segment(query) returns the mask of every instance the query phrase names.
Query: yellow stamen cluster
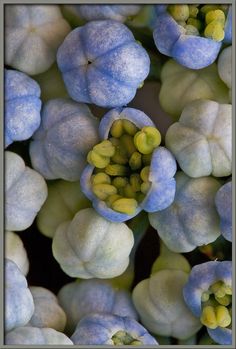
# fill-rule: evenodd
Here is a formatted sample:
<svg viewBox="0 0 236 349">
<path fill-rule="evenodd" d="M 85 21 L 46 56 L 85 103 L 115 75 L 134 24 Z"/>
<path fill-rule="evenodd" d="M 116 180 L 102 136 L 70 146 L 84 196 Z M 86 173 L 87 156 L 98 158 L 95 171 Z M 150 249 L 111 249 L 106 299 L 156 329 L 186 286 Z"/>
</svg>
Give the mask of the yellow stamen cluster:
<svg viewBox="0 0 236 349">
<path fill-rule="evenodd" d="M 185 28 L 185 34 L 188 35 L 196 35 L 194 36 L 202 35 L 213 40 L 218 41 L 222 41 L 224 38 L 224 29 L 227 11 L 228 7 L 221 5 L 193 5 L 180 5 L 168 5 L 168 11 L 178 24 Z"/>
<path fill-rule="evenodd" d="M 113 344 L 116 345 L 121 345 L 119 346 L 126 345 L 132 345 L 136 346 L 138 345 L 142 345 L 142 342 L 137 339 L 133 338 L 130 334 L 124 331 L 120 330 L 121 331 L 116 332 L 112 337 Z"/>
<path fill-rule="evenodd" d="M 201 299 L 203 308 L 202 313 L 200 320 L 201 320 L 202 324 L 212 329 L 219 327 L 223 328 L 228 327 L 231 323 L 231 318 L 232 288 L 221 281 L 218 281 L 212 285 L 207 291 L 203 292 Z"/>
<path fill-rule="evenodd" d="M 105 140 L 94 146 L 92 150 L 88 153 L 87 160 L 91 165 L 95 166 L 94 173 L 91 178 L 91 185 L 93 193 L 101 200 L 105 201 L 107 206 L 118 212 L 133 215 L 137 209 L 138 205 L 144 198 L 151 186 L 149 179 L 150 167 L 153 150 L 160 145 L 161 140 L 161 136 L 158 130 L 154 127 L 143 127 L 140 131 L 131 121 L 124 119 L 119 119 L 114 122 L 110 130 L 110 136 L 108 140 Z"/>
</svg>

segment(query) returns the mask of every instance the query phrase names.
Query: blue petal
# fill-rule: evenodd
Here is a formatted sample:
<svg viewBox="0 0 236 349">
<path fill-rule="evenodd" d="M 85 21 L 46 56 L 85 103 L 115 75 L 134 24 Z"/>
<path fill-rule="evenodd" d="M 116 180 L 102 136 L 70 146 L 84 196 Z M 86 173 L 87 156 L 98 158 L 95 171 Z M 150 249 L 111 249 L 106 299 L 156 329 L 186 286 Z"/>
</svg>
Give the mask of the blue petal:
<svg viewBox="0 0 236 349">
<path fill-rule="evenodd" d="M 148 55 L 141 45 L 135 42 L 130 42 L 118 47 L 114 50 L 110 51 L 104 55 L 98 58 L 93 62 L 93 66 L 101 72 L 119 82 L 122 82 L 126 84 L 136 88 L 147 76 L 149 72 L 150 66 L 150 60 Z"/>
<path fill-rule="evenodd" d="M 224 184 L 218 191 L 215 198 L 216 207 L 220 217 L 220 222 L 222 235 L 229 241 L 232 241 L 232 182 L 227 182 L 229 183 Z"/>
<path fill-rule="evenodd" d="M 152 183 L 151 189 L 150 189 L 142 203 L 139 205 L 143 208 L 142 209 L 148 212 L 155 212 L 163 210 L 171 205 L 174 200 L 176 187 L 176 183 L 174 178 L 171 179 L 166 181 L 161 181 L 157 183 Z"/>
<path fill-rule="evenodd" d="M 110 51 L 117 47 L 126 43 L 134 41 L 134 37 L 132 33 L 126 26 L 119 22 L 111 20 L 103 20 L 99 21 L 92 21 L 88 23 L 82 27 L 82 38 L 84 51 L 86 56 L 89 61 L 93 62 L 96 58 L 108 53 Z"/>
<path fill-rule="evenodd" d="M 84 52 L 83 43 L 81 36 L 82 29 L 83 28 L 79 27 L 69 33 L 62 44 L 59 48 L 57 52 L 57 61 L 59 69 L 64 73 L 78 67 L 82 65 L 87 65 L 88 61 L 86 56 Z"/>
<path fill-rule="evenodd" d="M 181 35 L 178 39 L 173 46 L 171 50 L 171 56 L 180 64 L 191 69 L 200 69 L 205 67 L 211 64 L 215 61 L 222 46 L 222 42 L 217 42 L 213 40 L 201 37 L 189 35 Z"/>
<path fill-rule="evenodd" d="M 176 21 L 167 13 L 164 13 L 159 16 L 158 16 L 155 24 L 156 24 L 153 34 L 154 40 L 157 48 L 161 53 L 166 55 L 168 56 L 172 56 L 172 50 L 173 46 L 182 34 L 183 30 L 182 30 L 180 25 L 178 25 Z"/>
<path fill-rule="evenodd" d="M 40 97 L 41 91 L 39 86 L 37 82 L 35 81 L 30 77 L 24 73 L 15 70 L 11 70 L 5 69 L 4 72 L 5 76 L 3 77 L 5 78 L 4 85 L 4 96 L 5 100 L 7 100 L 19 97 L 27 96 L 31 96 Z"/>
<path fill-rule="evenodd" d="M 155 11 L 156 15 L 159 15 L 166 12 L 167 10 L 167 6 L 169 5 L 160 4 L 162 5 L 155 5 Z"/>
<path fill-rule="evenodd" d="M 207 328 L 208 333 L 211 338 L 217 343 L 223 345 L 228 345 L 232 344 L 232 330 L 228 328 L 223 328 L 217 327 L 217 328 L 213 330 L 214 329 Z"/>
<path fill-rule="evenodd" d="M 87 67 L 88 66 L 84 65 L 66 72 L 63 75 L 63 79 L 67 90 L 71 98 L 76 101 L 86 103 L 92 103 L 88 87 L 87 74 Z"/>
<path fill-rule="evenodd" d="M 126 83 L 118 81 L 111 76 L 97 69 L 95 65 L 91 64 L 87 69 L 87 77 L 89 93 L 91 99 L 94 104 L 107 108 L 126 105 L 129 101 L 133 99 L 136 93 L 137 86 L 134 87 Z"/>
</svg>

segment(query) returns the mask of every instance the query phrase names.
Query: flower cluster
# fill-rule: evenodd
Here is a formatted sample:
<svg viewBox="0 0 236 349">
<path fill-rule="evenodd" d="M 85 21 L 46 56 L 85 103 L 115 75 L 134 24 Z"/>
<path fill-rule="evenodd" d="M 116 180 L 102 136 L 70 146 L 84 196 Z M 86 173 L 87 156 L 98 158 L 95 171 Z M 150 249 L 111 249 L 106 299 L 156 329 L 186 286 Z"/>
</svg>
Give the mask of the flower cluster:
<svg viewBox="0 0 236 349">
<path fill-rule="evenodd" d="M 5 6 L 5 67 L 4 71 L 5 205 L 4 209 L 5 235 L 5 345 L 112 345 L 157 346 L 161 344 L 195 345 L 206 344 L 232 345 L 233 312 L 232 255 L 231 243 L 234 239 L 232 225 L 232 96 L 232 6 L 228 4 L 183 4 L 136 5 L 114 4 L 86 5 L 10 4 Z"/>
</svg>

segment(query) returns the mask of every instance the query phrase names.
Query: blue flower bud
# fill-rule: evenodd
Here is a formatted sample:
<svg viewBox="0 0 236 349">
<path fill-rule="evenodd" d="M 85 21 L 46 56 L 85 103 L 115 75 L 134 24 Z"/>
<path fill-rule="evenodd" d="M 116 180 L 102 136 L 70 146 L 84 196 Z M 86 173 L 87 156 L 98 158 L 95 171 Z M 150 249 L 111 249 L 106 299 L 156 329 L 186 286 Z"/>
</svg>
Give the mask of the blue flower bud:
<svg viewBox="0 0 236 349">
<path fill-rule="evenodd" d="M 24 73 L 13 70 L 9 70 L 5 69 L 5 140 L 5 147 L 6 147 L 15 141 L 25 140 L 31 137 L 34 132 L 36 131 L 40 124 L 41 119 L 40 116 L 41 104 L 40 95 L 41 91 L 39 86 L 36 81 L 29 77 Z"/>
</svg>

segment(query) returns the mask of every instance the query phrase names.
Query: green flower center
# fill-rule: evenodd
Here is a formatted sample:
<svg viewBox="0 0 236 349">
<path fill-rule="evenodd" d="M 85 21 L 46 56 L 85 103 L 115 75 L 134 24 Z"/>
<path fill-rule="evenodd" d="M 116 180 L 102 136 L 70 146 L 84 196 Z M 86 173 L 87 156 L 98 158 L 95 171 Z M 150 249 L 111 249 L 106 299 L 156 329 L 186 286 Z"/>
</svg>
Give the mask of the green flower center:
<svg viewBox="0 0 236 349">
<path fill-rule="evenodd" d="M 128 333 L 124 331 L 118 331 L 112 336 L 112 340 L 115 346 L 116 345 L 142 345 L 142 342 L 134 338 Z"/>
<path fill-rule="evenodd" d="M 151 186 L 149 178 L 150 165 L 153 151 L 158 147 L 161 141 L 161 136 L 159 131 L 154 127 L 148 126 L 138 129 L 135 124 L 125 119 L 118 119 L 112 125 L 108 139 L 101 142 L 93 147 L 87 156 L 87 161 L 95 167 L 91 180 L 91 185 L 93 193 L 101 200 L 106 202 L 107 206 L 118 212 L 133 215 L 139 204 L 144 198 Z"/>
<path fill-rule="evenodd" d="M 232 309 L 232 290 L 231 286 L 226 285 L 223 281 L 218 281 L 211 285 L 207 291 L 203 292 L 201 297 L 202 303 L 202 314 L 200 319 L 202 324 L 212 329 L 219 327 L 225 328 L 231 325 Z"/>
<path fill-rule="evenodd" d="M 222 41 L 225 35 L 224 30 L 225 23 L 228 7 L 227 5 L 193 5 L 168 5 L 168 11 L 178 24 L 182 26 L 186 35 L 190 35 L 203 36 L 211 39 L 217 41 Z"/>
</svg>

